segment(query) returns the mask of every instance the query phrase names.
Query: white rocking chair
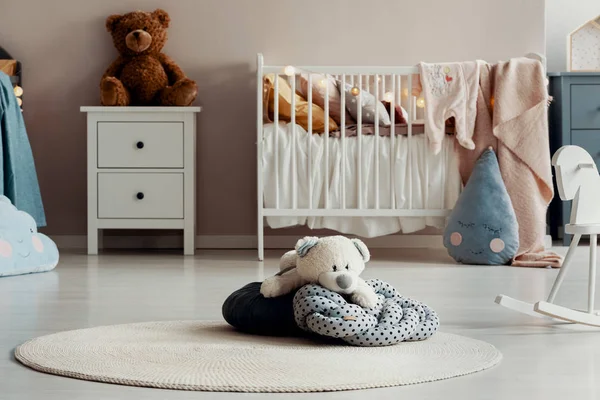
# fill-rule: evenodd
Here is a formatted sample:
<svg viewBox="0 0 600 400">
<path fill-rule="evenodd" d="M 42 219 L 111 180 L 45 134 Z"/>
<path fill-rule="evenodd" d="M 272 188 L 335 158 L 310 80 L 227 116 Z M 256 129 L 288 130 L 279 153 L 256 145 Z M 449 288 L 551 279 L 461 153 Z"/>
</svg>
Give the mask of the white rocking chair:
<svg viewBox="0 0 600 400">
<path fill-rule="evenodd" d="M 555 171 L 558 189 L 560 197 L 563 201 L 573 200 L 570 221 L 565 227 L 565 233 L 574 235 L 565 259 L 546 301 L 539 301 L 534 304 L 514 299 L 505 295 L 497 296 L 495 302 L 507 308 L 526 314 L 541 317 L 550 317 L 571 322 L 594 326 L 600 326 L 600 315 L 594 310 L 596 266 L 597 234 L 600 234 L 600 178 L 595 162 L 588 152 L 577 146 L 563 146 L 554 154 L 552 161 Z M 554 303 L 557 293 L 572 263 L 572 259 L 582 235 L 590 235 L 589 273 L 588 278 L 588 305 L 587 312 L 564 307 Z"/>
</svg>

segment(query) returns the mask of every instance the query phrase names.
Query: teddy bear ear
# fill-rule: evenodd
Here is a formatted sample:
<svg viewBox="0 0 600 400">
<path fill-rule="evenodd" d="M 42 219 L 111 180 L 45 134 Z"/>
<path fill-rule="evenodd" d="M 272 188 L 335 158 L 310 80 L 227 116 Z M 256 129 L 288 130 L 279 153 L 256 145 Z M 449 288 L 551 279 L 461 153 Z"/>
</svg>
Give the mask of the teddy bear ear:
<svg viewBox="0 0 600 400">
<path fill-rule="evenodd" d="M 353 238 L 351 240 L 361 255 L 365 263 L 369 261 L 370 259 L 370 253 L 366 245 L 359 239 Z"/>
<path fill-rule="evenodd" d="M 152 14 L 153 18 L 157 19 L 161 24 L 164 28 L 168 28 L 170 22 L 170 18 L 167 12 L 161 9 L 156 9 Z"/>
<path fill-rule="evenodd" d="M 310 237 L 308 236 L 298 240 L 295 247 L 297 253 L 299 257 L 304 257 L 308 253 L 310 249 L 317 245 L 317 244 L 319 240 L 317 237 Z"/>
<path fill-rule="evenodd" d="M 114 14 L 116 15 L 110 15 L 106 20 L 106 27 L 107 31 L 112 33 L 116 28 L 122 16 L 118 15 Z"/>
</svg>

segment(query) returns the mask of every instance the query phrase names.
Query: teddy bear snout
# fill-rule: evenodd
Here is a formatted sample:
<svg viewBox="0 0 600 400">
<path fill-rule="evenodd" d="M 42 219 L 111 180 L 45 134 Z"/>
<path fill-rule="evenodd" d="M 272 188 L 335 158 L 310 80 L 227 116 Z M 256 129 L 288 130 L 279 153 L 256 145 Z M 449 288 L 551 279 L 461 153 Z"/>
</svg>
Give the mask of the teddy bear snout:
<svg viewBox="0 0 600 400">
<path fill-rule="evenodd" d="M 348 289 L 353 284 L 353 280 L 351 276 L 344 274 L 340 275 L 336 278 L 336 282 L 338 286 L 342 289 Z"/>
<path fill-rule="evenodd" d="M 152 42 L 152 36 L 147 32 L 141 29 L 139 29 L 128 33 L 125 39 L 127 47 L 131 50 L 135 52 L 142 52 L 149 48 Z"/>
</svg>

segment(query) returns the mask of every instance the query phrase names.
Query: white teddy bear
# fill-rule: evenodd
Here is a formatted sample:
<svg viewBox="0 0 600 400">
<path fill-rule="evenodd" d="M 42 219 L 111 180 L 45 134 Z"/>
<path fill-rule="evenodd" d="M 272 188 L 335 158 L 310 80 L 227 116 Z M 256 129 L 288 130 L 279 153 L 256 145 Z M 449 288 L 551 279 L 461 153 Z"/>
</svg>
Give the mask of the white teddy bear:
<svg viewBox="0 0 600 400">
<path fill-rule="evenodd" d="M 280 261 L 280 273 L 275 276 L 266 279 L 261 286 L 261 292 L 264 297 L 276 297 L 289 293 L 305 284 L 316 283 L 332 291 L 343 294 L 350 294 L 352 302 L 364 308 L 371 308 L 376 305 L 378 298 L 372 288 L 359 276 L 365 267 L 365 263 L 369 261 L 370 255 L 369 251 L 365 244 L 359 239 L 349 239 L 343 236 L 332 236 L 323 238 L 311 237 L 305 237 L 296 243 L 295 249 L 284 254 Z"/>
</svg>

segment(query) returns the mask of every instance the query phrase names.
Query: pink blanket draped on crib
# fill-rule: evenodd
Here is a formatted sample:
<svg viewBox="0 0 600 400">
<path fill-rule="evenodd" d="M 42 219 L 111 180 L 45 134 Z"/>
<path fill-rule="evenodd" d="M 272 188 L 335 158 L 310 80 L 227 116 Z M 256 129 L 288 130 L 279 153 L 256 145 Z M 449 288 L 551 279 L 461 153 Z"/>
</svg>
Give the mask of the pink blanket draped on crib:
<svg viewBox="0 0 600 400">
<path fill-rule="evenodd" d="M 538 61 L 525 58 L 518 58 L 492 65 L 480 64 L 480 78 L 477 105 L 477 115 L 473 140 L 476 146 L 474 150 L 469 150 L 460 146 L 456 146 L 460 161 L 460 171 L 463 182 L 467 182 L 476 161 L 484 150 L 490 146 L 494 148 L 497 154 L 502 176 L 513 205 L 519 224 L 520 247 L 511 265 L 529 267 L 561 267 L 562 257 L 544 249 L 544 238 L 546 231 L 546 212 L 553 195 L 551 164 L 548 133 L 547 102 L 548 98 L 543 67 Z"/>
</svg>

